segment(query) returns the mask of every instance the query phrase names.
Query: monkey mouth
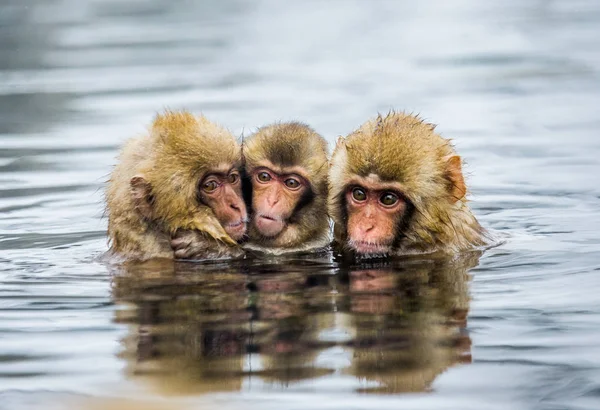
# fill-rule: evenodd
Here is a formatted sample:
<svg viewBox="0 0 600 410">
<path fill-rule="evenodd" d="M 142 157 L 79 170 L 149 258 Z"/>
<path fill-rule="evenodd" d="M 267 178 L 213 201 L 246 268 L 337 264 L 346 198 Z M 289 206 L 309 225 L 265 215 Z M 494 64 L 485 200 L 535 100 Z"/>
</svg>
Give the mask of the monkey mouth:
<svg viewBox="0 0 600 410">
<path fill-rule="evenodd" d="M 348 243 L 349 246 L 358 253 L 364 255 L 384 255 L 390 252 L 390 245 L 386 243 L 365 241 L 357 240 L 349 240 Z"/>
<path fill-rule="evenodd" d="M 283 230 L 285 226 L 285 222 L 282 218 L 271 215 L 265 214 L 257 214 L 254 221 L 254 225 L 261 235 L 271 238 L 276 236 Z"/>
<path fill-rule="evenodd" d="M 224 227 L 226 232 L 235 240 L 239 240 L 246 234 L 247 228 L 247 219 L 240 219 L 240 220 L 228 224 Z"/>
<path fill-rule="evenodd" d="M 261 218 L 264 219 L 268 220 L 275 221 L 283 222 L 283 218 L 267 214 L 259 213 L 256 216 L 257 219 Z"/>
</svg>

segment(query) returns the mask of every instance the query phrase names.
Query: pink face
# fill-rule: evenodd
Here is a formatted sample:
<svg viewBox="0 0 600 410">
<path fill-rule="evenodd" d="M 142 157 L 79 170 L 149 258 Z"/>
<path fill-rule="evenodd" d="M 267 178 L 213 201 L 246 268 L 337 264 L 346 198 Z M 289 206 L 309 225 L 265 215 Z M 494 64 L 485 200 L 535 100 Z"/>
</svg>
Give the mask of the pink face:
<svg viewBox="0 0 600 410">
<path fill-rule="evenodd" d="M 255 227 L 261 235 L 272 238 L 277 236 L 283 231 L 287 224 L 287 220 L 291 217 L 298 203 L 309 187 L 308 183 L 305 178 L 296 173 L 290 172 L 276 172 L 266 167 L 259 167 L 251 171 L 252 187 L 252 205 L 254 213 L 253 223 Z"/>
<path fill-rule="evenodd" d="M 235 240 L 240 240 L 245 234 L 247 230 L 247 213 L 242 194 L 242 190 L 239 172 L 235 168 L 226 173 L 212 173 L 205 176 L 199 184 L 199 194 L 204 202 L 212 209 L 215 215 L 227 233 Z"/>
<path fill-rule="evenodd" d="M 346 200 L 348 216 L 347 229 L 349 246 L 361 254 L 381 254 L 389 251 L 397 233 L 397 226 L 407 208 L 407 204 L 399 192 L 383 185 L 373 183 L 361 185 L 350 185 L 346 192 Z"/>
</svg>

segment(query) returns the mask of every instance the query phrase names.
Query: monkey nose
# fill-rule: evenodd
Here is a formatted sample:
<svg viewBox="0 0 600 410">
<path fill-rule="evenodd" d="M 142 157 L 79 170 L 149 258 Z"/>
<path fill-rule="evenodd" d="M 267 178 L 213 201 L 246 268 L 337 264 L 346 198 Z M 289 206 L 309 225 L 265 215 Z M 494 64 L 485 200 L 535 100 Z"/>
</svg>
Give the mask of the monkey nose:
<svg viewBox="0 0 600 410">
<path fill-rule="evenodd" d="M 244 204 L 242 203 L 233 203 L 229 206 L 234 212 L 237 216 L 238 214 L 242 219 L 246 219 L 247 215 L 246 212 L 246 208 Z"/>
<path fill-rule="evenodd" d="M 363 225 L 361 230 L 363 234 L 367 234 L 368 233 L 374 229 L 374 224 L 369 224 L 367 225 Z"/>
</svg>

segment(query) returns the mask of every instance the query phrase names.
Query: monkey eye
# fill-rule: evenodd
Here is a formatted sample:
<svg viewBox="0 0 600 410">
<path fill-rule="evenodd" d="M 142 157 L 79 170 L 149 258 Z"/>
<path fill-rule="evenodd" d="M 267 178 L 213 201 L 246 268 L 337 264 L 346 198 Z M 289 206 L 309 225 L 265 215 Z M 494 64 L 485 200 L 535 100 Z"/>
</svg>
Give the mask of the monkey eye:
<svg viewBox="0 0 600 410">
<path fill-rule="evenodd" d="M 357 188 L 359 187 L 352 189 L 352 195 L 353 199 L 359 202 L 365 201 L 367 198 L 366 192 L 361 188 Z"/>
<path fill-rule="evenodd" d="M 258 181 L 263 182 L 268 182 L 272 179 L 271 175 L 267 172 L 261 172 L 257 174 L 257 177 Z"/>
<path fill-rule="evenodd" d="M 235 173 L 232 173 L 228 175 L 228 181 L 230 184 L 234 184 L 238 182 L 239 178 L 239 174 Z"/>
<path fill-rule="evenodd" d="M 294 189 L 300 188 L 301 182 L 294 178 L 289 178 L 284 181 L 284 182 L 287 188 Z"/>
<path fill-rule="evenodd" d="M 202 188 L 204 192 L 209 193 L 213 192 L 218 188 L 219 184 L 214 180 L 208 180 L 203 183 Z"/>
<path fill-rule="evenodd" d="M 382 194 L 379 200 L 382 205 L 389 207 L 394 205 L 399 201 L 399 197 L 395 194 L 390 192 L 387 192 Z"/>
</svg>

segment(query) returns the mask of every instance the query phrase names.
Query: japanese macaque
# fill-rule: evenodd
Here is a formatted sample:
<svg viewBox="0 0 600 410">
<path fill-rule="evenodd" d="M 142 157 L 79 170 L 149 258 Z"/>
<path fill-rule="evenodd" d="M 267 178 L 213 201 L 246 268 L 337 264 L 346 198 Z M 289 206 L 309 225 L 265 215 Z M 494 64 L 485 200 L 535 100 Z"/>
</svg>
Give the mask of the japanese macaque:
<svg viewBox="0 0 600 410">
<path fill-rule="evenodd" d="M 330 228 L 327 212 L 327 177 L 328 161 L 327 142 L 307 125 L 295 122 L 270 125 L 263 127 L 245 141 L 243 148 L 246 173 L 249 180 L 251 210 L 251 220 L 248 233 L 249 241 L 245 247 L 275 254 L 325 247 L 330 241 Z"/>
<path fill-rule="evenodd" d="M 487 244 L 487 234 L 479 224 L 469 208 L 465 197 L 467 190 L 462 172 L 461 159 L 456 153 L 449 141 L 434 132 L 435 126 L 409 114 L 391 112 L 386 116 L 380 116 L 367 122 L 344 139 L 340 138 L 333 153 L 329 175 L 329 212 L 334 222 L 334 233 L 336 244 L 359 255 L 390 255 L 439 252 L 452 253 Z"/>
<path fill-rule="evenodd" d="M 243 253 L 237 241 L 243 238 L 246 232 L 247 214 L 242 192 L 240 173 L 241 164 L 241 147 L 231 133 L 201 116 L 195 116 L 186 112 L 167 112 L 156 117 L 148 135 L 132 139 L 127 142 L 120 156 L 120 160 L 111 175 L 106 192 L 109 238 L 112 252 L 128 259 L 146 260 L 152 258 L 212 258 L 228 256 L 237 256 Z"/>
</svg>

